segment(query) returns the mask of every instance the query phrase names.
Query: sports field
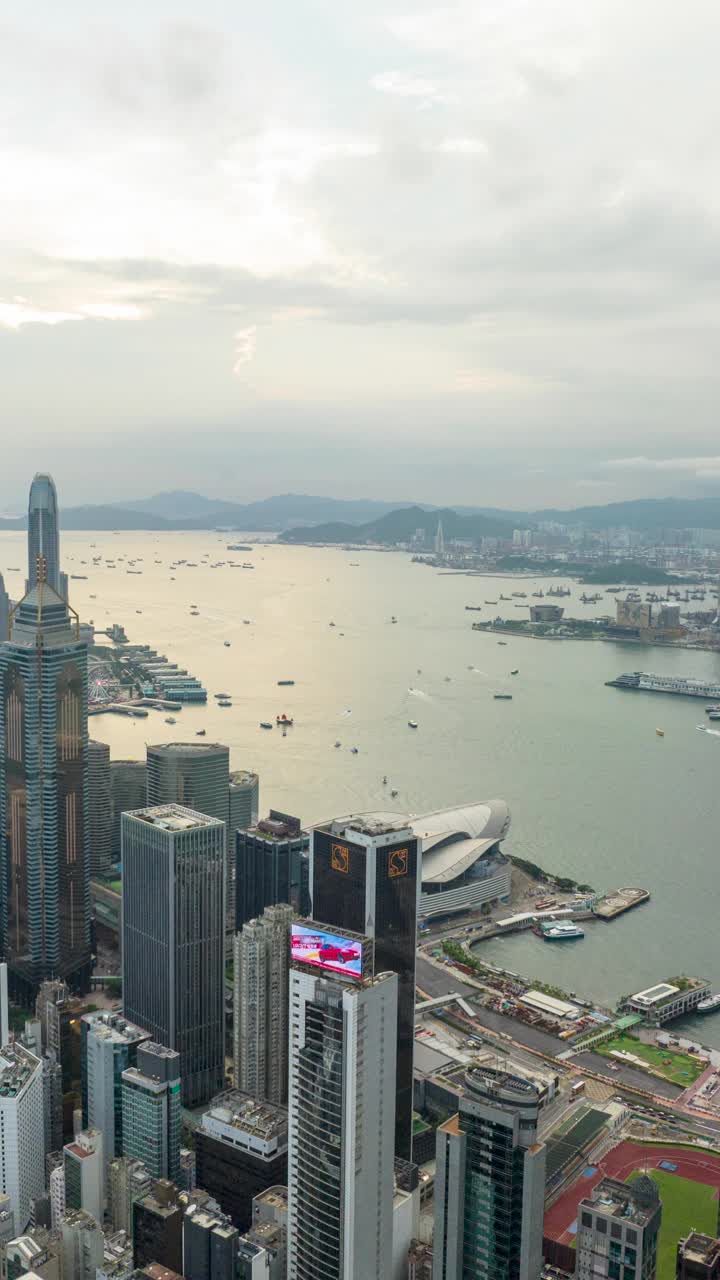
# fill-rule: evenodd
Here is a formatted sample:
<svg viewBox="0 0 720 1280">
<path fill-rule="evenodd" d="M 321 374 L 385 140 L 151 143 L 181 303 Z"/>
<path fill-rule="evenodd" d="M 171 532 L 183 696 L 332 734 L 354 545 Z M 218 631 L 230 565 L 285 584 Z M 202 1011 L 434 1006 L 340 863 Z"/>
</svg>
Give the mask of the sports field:
<svg viewBox="0 0 720 1280">
<path fill-rule="evenodd" d="M 625 1181 L 644 1170 L 657 1179 L 663 1203 L 663 1217 L 659 1247 L 658 1280 L 674 1280 L 676 1241 L 693 1228 L 715 1236 L 717 1231 L 718 1198 L 720 1190 L 720 1157 L 704 1150 L 665 1145 L 622 1142 L 605 1156 L 598 1167 L 584 1169 L 545 1214 L 544 1232 L 549 1238 L 565 1244 L 574 1244 L 577 1230 L 577 1213 L 580 1200 L 589 1196 L 603 1176 Z"/>
<path fill-rule="evenodd" d="M 714 1237 L 716 1233 L 718 1214 L 718 1193 L 716 1187 L 681 1177 L 677 1173 L 655 1168 L 648 1172 L 658 1187 L 662 1204 L 662 1217 L 658 1245 L 657 1280 L 674 1280 L 676 1269 L 677 1244 L 692 1228 Z M 639 1172 L 631 1175 L 631 1181 L 640 1176 Z"/>
<path fill-rule="evenodd" d="M 596 1052 L 605 1056 L 611 1057 L 613 1051 L 620 1051 L 632 1054 L 644 1062 L 665 1079 L 674 1084 L 686 1088 L 693 1084 L 705 1070 L 707 1065 L 684 1053 L 644 1043 L 631 1036 L 622 1033 L 595 1047 Z"/>
</svg>

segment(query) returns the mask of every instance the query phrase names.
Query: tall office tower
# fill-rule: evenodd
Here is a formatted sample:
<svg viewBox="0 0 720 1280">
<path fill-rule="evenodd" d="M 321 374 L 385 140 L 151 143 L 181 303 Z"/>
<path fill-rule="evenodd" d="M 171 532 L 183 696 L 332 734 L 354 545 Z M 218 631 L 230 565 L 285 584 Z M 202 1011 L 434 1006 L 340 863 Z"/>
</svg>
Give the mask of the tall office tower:
<svg viewBox="0 0 720 1280">
<path fill-rule="evenodd" d="M 122 1076 L 124 1071 L 136 1065 L 139 1045 L 150 1039 L 149 1034 L 119 1015 L 104 1010 L 83 1015 L 81 1022 L 81 1077 L 82 1119 L 84 1127 L 95 1127 L 103 1133 L 105 1165 L 116 1156 L 123 1154 Z"/>
<path fill-rule="evenodd" d="M 290 983 L 290 1039 L 288 1280 L 347 1280 L 390 1280 L 392 1269 L 394 1131 L 398 978 L 394 973 L 375 974 L 372 939 L 346 934 L 342 937 L 326 932 L 327 925 L 293 925 Z"/>
<path fill-rule="evenodd" d="M 288 1119 L 286 1108 L 256 1100 L 235 1090 L 229 1090 L 219 1096 L 204 1114 L 194 1136 L 198 1185 L 208 1191 L 240 1230 L 245 1230 L 251 1223 L 253 1198 L 269 1187 L 284 1183 L 287 1177 Z"/>
<path fill-rule="evenodd" d="M 310 841 L 308 833 L 301 830 L 300 819 L 271 810 L 268 817 L 247 830 L 239 830 L 235 835 L 236 930 L 240 930 L 245 923 L 260 916 L 267 906 L 288 902 L 299 915 L 308 915 L 310 911 L 308 888 L 309 872 L 308 850 Z"/>
<path fill-rule="evenodd" d="M 144 808 L 146 804 L 147 782 L 147 767 L 145 761 L 129 760 L 115 760 L 110 762 L 111 811 L 111 858 L 113 863 L 119 863 L 121 858 L 121 817 L 123 812 L 129 812 Z"/>
<path fill-rule="evenodd" d="M 229 747 L 215 743 L 182 743 L 178 742 L 147 747 L 147 806 L 150 807 L 175 803 L 221 820 L 226 824 L 228 820 L 229 770 Z"/>
<path fill-rule="evenodd" d="M 415 976 L 418 902 L 421 884 L 420 850 L 418 841 L 408 826 L 371 818 L 341 819 L 314 830 L 312 840 L 310 890 L 313 917 L 342 932 L 349 930 L 374 938 L 376 972 L 391 971 L 398 975 L 397 1068 L 395 1138 L 397 1157 L 411 1160 L 412 1134 Z"/>
<path fill-rule="evenodd" d="M 537 1121 L 542 1099 L 536 1086 L 528 1080 L 500 1070 L 480 1067 L 467 1070 L 459 1112 L 437 1129 L 434 1252 L 433 1280 L 538 1280 L 542 1264 L 543 1221 L 546 1149 L 537 1142 Z"/>
<path fill-rule="evenodd" d="M 6 591 L 2 574 L 0 572 L 0 644 L 8 639 L 8 634 L 10 611 L 10 604 L 8 595 Z"/>
<path fill-rule="evenodd" d="M 183 1105 L 194 1106 L 211 1098 L 224 1085 L 224 875 L 225 823 L 175 804 L 123 815 L 123 992 L 126 1017 L 150 1031 L 154 1040 L 180 1053 Z"/>
<path fill-rule="evenodd" d="M 655 1280 L 657 1268 L 657 1245 L 662 1213 L 658 1189 L 650 1177 L 644 1175 L 632 1184 L 605 1177 L 594 1187 L 591 1196 L 582 1199 L 578 1206 L 577 1222 L 576 1274 L 579 1280 L 601 1280 L 622 1275 L 624 1280 Z"/>
<path fill-rule="evenodd" d="M 680 1241 L 677 1247 L 676 1280 L 720 1280 L 720 1239 L 715 1238 L 693 1231 L 685 1239 Z"/>
<path fill-rule="evenodd" d="M 62 1066 L 52 1057 L 42 1056 L 44 1120 L 44 1149 L 47 1153 L 60 1151 L 63 1145 L 63 1093 Z"/>
<path fill-rule="evenodd" d="M 56 593 L 62 594 L 62 587 L 60 569 L 58 508 L 56 488 L 52 477 L 38 472 L 34 478 L 30 489 L 28 515 L 28 591 L 38 584 L 38 559 L 43 558 L 46 568 L 45 580 Z"/>
<path fill-rule="evenodd" d="M 66 1210 L 84 1210 L 102 1225 L 104 1198 L 104 1182 L 103 1135 L 97 1128 L 77 1132 L 73 1141 L 63 1148 Z"/>
<path fill-rule="evenodd" d="M 64 1280 L 96 1280 L 96 1269 L 102 1267 L 104 1256 L 104 1235 L 101 1226 L 95 1218 L 87 1212 L 80 1210 L 67 1212 L 61 1225 Z"/>
<path fill-rule="evenodd" d="M 123 1145 L 126 1155 L 143 1161 L 152 1178 L 168 1178 L 175 1181 L 179 1175 L 180 1163 L 180 1134 L 182 1121 L 181 1104 L 180 1058 L 177 1053 L 157 1044 L 146 1042 L 137 1048 L 137 1066 L 128 1068 L 122 1075 Z"/>
<path fill-rule="evenodd" d="M 2 937 L 13 989 L 27 1003 L 45 977 L 65 978 L 74 988 L 87 989 L 91 970 L 89 880 L 87 685 L 87 647 L 79 641 L 77 620 L 71 623 L 67 605 L 42 577 L 45 568 L 40 563 L 41 578 L 12 613 L 11 640 L 0 646 L 0 865 Z"/>
<path fill-rule="evenodd" d="M 246 829 L 256 824 L 258 819 L 259 795 L 259 776 L 251 771 L 240 770 L 231 772 L 229 776 L 229 801 L 226 894 L 226 916 L 232 933 L 236 928 L 236 859 L 235 855 L 236 841 L 236 832 L 240 829 Z"/>
<path fill-rule="evenodd" d="M 42 1066 L 38 1058 L 19 1044 L 2 1046 L 0 1057 L 0 1178 L 0 1191 L 9 1195 L 14 1217 L 15 1230 L 19 1233 L 24 1231 L 30 1218 L 30 1200 L 45 1190 L 45 1168 Z"/>
<path fill-rule="evenodd" d="M 8 974 L 7 964 L 4 961 L 0 963 L 0 1048 L 9 1042 L 9 1007 Z"/>
<path fill-rule="evenodd" d="M 217 1215 L 193 1203 L 185 1212 L 183 1224 L 183 1274 L 186 1280 L 236 1280 L 235 1261 L 239 1231 L 222 1215 Z"/>
<path fill-rule="evenodd" d="M 156 1182 L 153 1191 L 135 1203 L 133 1217 L 133 1251 L 135 1267 L 140 1268 L 156 1262 L 170 1270 L 182 1275 L 182 1232 L 184 1207 L 179 1201 L 177 1187 L 169 1180 L 161 1179 Z"/>
<path fill-rule="evenodd" d="M 112 824 L 110 770 L 110 749 L 107 744 L 91 739 L 88 744 L 89 841 L 89 863 L 91 876 L 106 875 L 110 872 L 112 864 Z"/>
<path fill-rule="evenodd" d="M 259 1099 L 281 1104 L 287 1100 L 288 1054 L 288 978 L 290 935 L 293 912 L 292 906 L 282 904 L 267 908 L 259 919 L 248 922 L 234 938 L 234 1021 L 233 1029 L 234 1079 L 237 1088 Z"/>
<path fill-rule="evenodd" d="M 124 1231 L 130 1238 L 132 1234 L 132 1214 L 135 1201 L 147 1195 L 152 1189 L 152 1179 L 143 1161 L 128 1156 L 117 1156 L 108 1164 L 108 1212 L 113 1232 Z"/>
</svg>

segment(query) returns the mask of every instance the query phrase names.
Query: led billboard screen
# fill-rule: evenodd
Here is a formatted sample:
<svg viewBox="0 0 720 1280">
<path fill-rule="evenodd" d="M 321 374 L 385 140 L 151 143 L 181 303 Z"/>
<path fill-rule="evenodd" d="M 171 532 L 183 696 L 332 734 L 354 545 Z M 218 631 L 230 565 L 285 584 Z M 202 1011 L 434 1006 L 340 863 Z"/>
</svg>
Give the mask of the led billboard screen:
<svg viewBox="0 0 720 1280">
<path fill-rule="evenodd" d="M 291 960 L 319 968 L 323 970 L 360 980 L 362 976 L 362 945 L 359 941 L 299 924 L 293 924 L 291 932 Z"/>
</svg>

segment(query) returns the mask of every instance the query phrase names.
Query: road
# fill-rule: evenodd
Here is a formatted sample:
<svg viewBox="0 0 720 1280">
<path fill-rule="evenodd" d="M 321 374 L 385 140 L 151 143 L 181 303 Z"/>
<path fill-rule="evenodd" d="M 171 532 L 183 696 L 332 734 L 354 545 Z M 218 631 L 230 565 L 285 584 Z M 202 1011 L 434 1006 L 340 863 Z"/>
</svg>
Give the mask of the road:
<svg viewBox="0 0 720 1280">
<path fill-rule="evenodd" d="M 672 1083 L 653 1076 L 632 1067 L 622 1066 L 619 1072 L 610 1072 L 608 1065 L 608 1058 L 590 1051 L 575 1056 L 571 1061 L 581 1068 L 606 1076 L 614 1084 L 624 1084 L 672 1101 L 678 1098 L 683 1090 Z"/>
</svg>

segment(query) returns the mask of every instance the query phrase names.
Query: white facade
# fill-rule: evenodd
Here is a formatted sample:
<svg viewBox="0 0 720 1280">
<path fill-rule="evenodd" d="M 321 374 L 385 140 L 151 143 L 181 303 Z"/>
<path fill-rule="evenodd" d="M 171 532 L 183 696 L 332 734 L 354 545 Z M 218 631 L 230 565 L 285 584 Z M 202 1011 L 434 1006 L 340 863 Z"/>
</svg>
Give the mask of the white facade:
<svg viewBox="0 0 720 1280">
<path fill-rule="evenodd" d="M 290 1066 L 288 1202 L 288 1280 L 319 1280 L 330 1275 L 356 1280 L 392 1280 L 397 992 L 397 975 L 388 973 L 357 983 L 296 966 L 290 971 Z"/>
<path fill-rule="evenodd" d="M 51 1206 L 51 1223 L 53 1230 L 58 1228 L 65 1213 L 66 1206 L 65 1195 L 65 1177 L 63 1164 L 59 1164 L 50 1172 L 49 1183 L 49 1190 Z"/>
<path fill-rule="evenodd" d="M 45 1185 L 44 1156 L 44 1105 L 42 1065 L 39 1059 L 18 1043 L 0 1049 L 0 1085 L 3 1089 L 0 1100 L 0 1190 L 9 1195 L 14 1215 L 16 1232 L 23 1232 L 30 1218 L 30 1199 L 43 1193 Z"/>
<path fill-rule="evenodd" d="M 104 1184 L 103 1135 L 98 1129 L 90 1129 L 76 1134 L 74 1141 L 64 1147 L 64 1178 L 66 1206 L 68 1210 L 83 1210 L 102 1225 L 104 1214 Z"/>
</svg>

